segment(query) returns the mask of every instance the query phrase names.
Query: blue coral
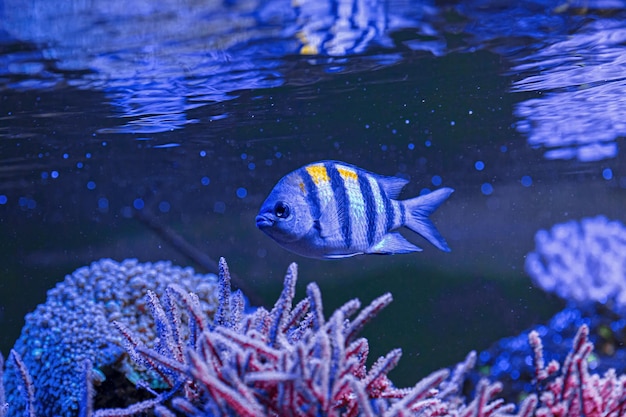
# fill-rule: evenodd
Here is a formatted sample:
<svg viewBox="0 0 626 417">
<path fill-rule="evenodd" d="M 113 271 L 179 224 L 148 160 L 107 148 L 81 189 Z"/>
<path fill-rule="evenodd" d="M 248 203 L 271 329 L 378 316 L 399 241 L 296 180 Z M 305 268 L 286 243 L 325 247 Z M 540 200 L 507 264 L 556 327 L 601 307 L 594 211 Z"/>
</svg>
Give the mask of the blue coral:
<svg viewBox="0 0 626 417">
<path fill-rule="evenodd" d="M 134 366 L 125 353 L 123 338 L 112 323 L 113 319 L 132 329 L 145 344 L 151 345 L 156 335 L 152 318 L 146 305 L 145 294 L 148 290 L 162 293 L 169 284 L 173 283 L 197 293 L 203 301 L 198 306 L 207 314 L 214 314 L 217 304 L 215 275 L 197 275 L 192 269 L 173 266 L 169 262 L 141 263 L 135 260 L 126 260 L 120 263 L 108 259 L 104 259 L 77 270 L 48 292 L 47 300 L 26 316 L 22 332 L 14 347 L 32 377 L 35 394 L 35 410 L 37 416 L 76 416 L 85 390 L 84 363 L 92 363 L 94 380 L 100 382 L 104 377 L 103 369 L 110 367 L 132 379 L 138 379 L 141 375 L 141 369 Z M 4 379 L 9 407 L 7 416 L 19 416 L 26 407 L 24 396 L 20 394 L 18 372 L 13 361 L 7 361 Z"/>
</svg>

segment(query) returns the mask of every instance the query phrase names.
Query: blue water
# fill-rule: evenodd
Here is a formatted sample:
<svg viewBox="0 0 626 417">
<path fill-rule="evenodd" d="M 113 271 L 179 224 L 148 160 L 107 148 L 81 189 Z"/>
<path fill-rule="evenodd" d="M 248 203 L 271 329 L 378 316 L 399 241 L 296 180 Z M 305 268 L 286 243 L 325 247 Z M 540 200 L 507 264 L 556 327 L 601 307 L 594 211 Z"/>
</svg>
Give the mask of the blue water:
<svg viewBox="0 0 626 417">
<path fill-rule="evenodd" d="M 470 349 L 482 349 L 535 323 L 546 321 L 563 303 L 535 287 L 524 270 L 524 255 L 534 249 L 534 233 L 562 222 L 600 214 L 626 223 L 626 174 L 623 147 L 626 124 L 626 65 L 624 3 L 619 1 L 524 1 L 511 6 L 506 2 L 329 2 L 319 1 L 133 2 L 91 0 L 63 2 L 0 0 L 0 348 L 5 355 L 19 335 L 23 316 L 45 299 L 45 291 L 75 269 L 101 257 L 166 260 L 203 269 L 170 240 L 173 232 L 211 260 L 224 256 L 255 299 L 270 304 L 280 291 L 282 277 L 290 261 L 300 265 L 300 288 L 313 279 L 320 284 L 327 312 L 355 296 L 366 302 L 389 290 L 396 301 L 365 331 L 376 357 L 398 346 L 405 354 L 395 375 L 397 384 L 411 384 L 429 371 L 461 361 Z M 364 257 L 332 262 L 309 260 L 285 251 L 254 227 L 259 206 L 279 178 L 302 165 L 321 159 L 338 159 L 384 175 L 397 175 L 411 180 L 401 198 L 446 185 L 456 192 L 432 217 L 453 251 L 444 254 L 413 234 L 405 236 L 425 249 L 423 253 L 389 257 Z"/>
</svg>

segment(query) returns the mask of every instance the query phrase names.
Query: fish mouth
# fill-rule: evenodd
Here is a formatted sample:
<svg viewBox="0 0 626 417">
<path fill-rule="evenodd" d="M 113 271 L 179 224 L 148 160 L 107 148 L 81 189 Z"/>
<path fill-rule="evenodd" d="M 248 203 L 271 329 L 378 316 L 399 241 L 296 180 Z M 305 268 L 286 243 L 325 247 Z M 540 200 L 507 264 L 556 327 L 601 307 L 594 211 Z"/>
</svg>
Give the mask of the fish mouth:
<svg viewBox="0 0 626 417">
<path fill-rule="evenodd" d="M 271 219 L 263 215 L 258 215 L 256 218 L 256 226 L 260 229 L 271 227 L 274 223 L 275 222 Z"/>
</svg>

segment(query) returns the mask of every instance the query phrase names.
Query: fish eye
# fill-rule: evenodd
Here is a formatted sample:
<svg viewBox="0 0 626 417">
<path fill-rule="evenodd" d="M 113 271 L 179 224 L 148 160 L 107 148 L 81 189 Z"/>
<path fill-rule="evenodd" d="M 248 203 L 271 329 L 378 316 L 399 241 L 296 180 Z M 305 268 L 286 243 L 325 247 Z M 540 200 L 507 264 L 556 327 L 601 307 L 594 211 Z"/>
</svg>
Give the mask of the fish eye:
<svg viewBox="0 0 626 417">
<path fill-rule="evenodd" d="M 274 208 L 274 214 L 279 218 L 287 218 L 290 214 L 290 206 L 285 203 L 281 201 L 277 202 Z"/>
</svg>

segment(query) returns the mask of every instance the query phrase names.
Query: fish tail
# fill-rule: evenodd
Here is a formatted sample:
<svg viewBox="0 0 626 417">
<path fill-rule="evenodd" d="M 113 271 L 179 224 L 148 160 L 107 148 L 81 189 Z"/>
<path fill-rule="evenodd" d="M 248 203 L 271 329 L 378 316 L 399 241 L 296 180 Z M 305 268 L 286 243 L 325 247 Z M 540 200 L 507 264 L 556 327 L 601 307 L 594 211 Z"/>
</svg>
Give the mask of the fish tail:
<svg viewBox="0 0 626 417">
<path fill-rule="evenodd" d="M 443 251 L 449 252 L 450 249 L 446 241 L 437 230 L 435 226 L 428 217 L 433 212 L 445 201 L 454 190 L 451 188 L 445 187 L 424 195 L 407 200 L 401 202 L 409 214 L 407 217 L 404 225 L 413 231 L 421 235 L 436 247 Z"/>
</svg>

